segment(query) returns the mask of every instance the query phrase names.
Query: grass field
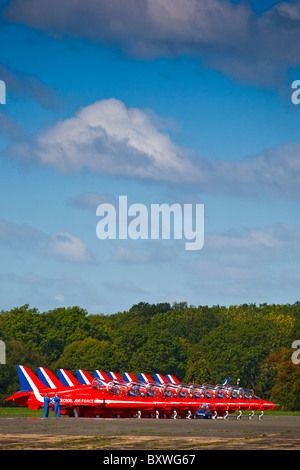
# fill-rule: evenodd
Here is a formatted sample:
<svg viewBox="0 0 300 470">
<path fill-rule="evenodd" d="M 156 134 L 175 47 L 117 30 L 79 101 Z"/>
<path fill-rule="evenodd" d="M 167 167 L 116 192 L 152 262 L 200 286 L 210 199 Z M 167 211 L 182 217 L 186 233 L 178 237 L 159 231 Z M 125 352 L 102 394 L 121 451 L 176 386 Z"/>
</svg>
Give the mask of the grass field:
<svg viewBox="0 0 300 470">
<path fill-rule="evenodd" d="M 19 407 L 0 407 L 0 417 L 43 417 L 43 409 L 37 410 L 32 410 L 27 408 Z M 279 411 L 273 410 L 271 411 L 265 411 L 264 414 L 265 416 L 269 415 L 282 416 L 300 416 L 300 411 L 296 412 L 292 412 L 277 410 Z"/>
</svg>

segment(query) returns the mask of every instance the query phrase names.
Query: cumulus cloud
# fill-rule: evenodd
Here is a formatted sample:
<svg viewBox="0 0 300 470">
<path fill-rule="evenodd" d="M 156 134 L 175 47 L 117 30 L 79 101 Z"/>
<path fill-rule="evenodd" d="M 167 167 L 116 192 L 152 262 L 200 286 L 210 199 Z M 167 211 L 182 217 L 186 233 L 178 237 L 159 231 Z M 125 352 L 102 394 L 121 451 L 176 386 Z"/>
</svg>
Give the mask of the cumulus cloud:
<svg viewBox="0 0 300 470">
<path fill-rule="evenodd" d="M 200 57 L 206 64 L 239 80 L 262 85 L 274 85 L 285 78 L 289 67 L 297 67 L 300 63 L 298 51 L 300 43 L 300 1 L 288 2 L 279 2 L 270 9 L 259 14 L 254 12 L 249 2 L 244 1 L 233 4 L 228 0 L 126 0 L 91 0 L 87 2 L 83 0 L 58 0 L 44 1 L 41 9 L 39 0 L 12 0 L 3 14 L 11 21 L 27 25 L 62 37 L 66 34 L 78 38 L 87 38 L 94 41 L 121 45 L 127 53 L 142 58 L 172 57 L 184 54 Z"/>
<path fill-rule="evenodd" d="M 33 145 L 22 143 L 13 147 L 13 151 L 19 156 L 25 159 L 35 157 L 40 163 L 54 167 L 63 172 L 76 172 L 88 169 L 100 174 L 112 175 L 133 176 L 161 180 L 171 180 L 180 173 L 188 175 L 191 168 L 191 162 L 184 156 L 184 152 L 174 144 L 168 134 L 160 132 L 155 126 L 146 112 L 137 108 L 128 108 L 120 101 L 113 98 L 96 102 L 78 111 L 75 117 L 59 122 L 51 128 L 37 135 Z"/>
<path fill-rule="evenodd" d="M 41 164 L 49 166 L 66 173 L 74 173 L 88 170 L 97 174 L 135 178 L 180 184 L 190 184 L 202 191 L 235 195 L 245 195 L 256 196 L 264 193 L 279 194 L 296 198 L 300 197 L 300 144 L 296 143 L 283 145 L 277 148 L 267 150 L 257 155 L 239 160 L 221 160 L 213 161 L 206 157 L 196 155 L 191 151 L 177 145 L 166 132 L 161 132 L 156 124 L 159 120 L 153 119 L 153 113 L 136 108 L 127 108 L 123 102 L 113 98 L 96 102 L 78 111 L 74 117 L 58 122 L 52 127 L 38 134 L 31 143 L 23 142 L 11 146 L 10 151 L 11 156 L 28 161 L 35 160 Z M 95 200 L 95 195 L 90 195 L 89 200 Z M 85 204 L 89 204 L 86 197 Z"/>
<path fill-rule="evenodd" d="M 79 238 L 67 232 L 60 232 L 52 235 L 49 243 L 47 247 L 46 252 L 47 256 L 52 257 L 61 261 L 66 261 L 74 263 L 91 263 L 96 262 L 94 258 L 83 241 Z"/>
</svg>

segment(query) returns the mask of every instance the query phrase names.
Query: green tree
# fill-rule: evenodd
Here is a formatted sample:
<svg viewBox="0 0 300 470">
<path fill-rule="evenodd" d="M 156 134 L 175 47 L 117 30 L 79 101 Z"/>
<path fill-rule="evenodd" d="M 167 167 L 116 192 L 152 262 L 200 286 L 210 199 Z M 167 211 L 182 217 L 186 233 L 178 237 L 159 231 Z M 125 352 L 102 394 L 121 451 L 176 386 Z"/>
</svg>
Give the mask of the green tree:
<svg viewBox="0 0 300 470">
<path fill-rule="evenodd" d="M 41 320 L 43 335 L 39 345 L 39 350 L 43 353 L 48 355 L 53 361 L 57 360 L 64 350 L 65 346 L 88 337 L 90 329 L 90 323 L 87 315 L 87 311 L 77 306 L 66 308 L 63 307 L 52 310 L 45 313 L 41 314 Z"/>
<path fill-rule="evenodd" d="M 94 369 L 104 370 L 105 371 L 114 369 L 114 354 L 115 348 L 108 340 L 99 340 L 91 338 L 86 338 L 83 340 L 75 341 L 65 347 L 64 351 L 55 365 L 58 368 L 63 368 L 68 370 L 74 374 L 77 369 L 82 369 L 92 374 Z"/>
<path fill-rule="evenodd" d="M 210 372 L 206 361 L 200 352 L 195 352 L 189 359 L 187 363 L 185 375 L 184 382 L 192 382 L 198 384 L 206 383 L 210 383 L 211 379 Z"/>
<path fill-rule="evenodd" d="M 170 374 L 177 376 L 181 380 L 185 373 L 185 369 L 187 358 L 187 349 L 186 344 L 174 337 L 169 333 L 165 331 L 157 331 L 149 333 L 147 341 L 140 349 L 137 354 L 135 368 L 136 371 L 142 364 L 146 368 L 142 372 L 153 374 L 153 373 Z"/>
<path fill-rule="evenodd" d="M 30 309 L 28 303 L 26 305 L 12 309 L 8 312 L 1 312 L 0 323 L 0 338 L 5 341 L 10 340 L 15 340 L 23 342 L 27 347 L 33 350 L 36 350 L 42 338 L 41 320 L 41 316 L 38 310 L 34 308 Z"/>
<path fill-rule="evenodd" d="M 259 364 L 269 355 L 277 351 L 289 341 L 290 335 L 293 329 L 294 321 L 292 317 L 282 311 L 284 309 L 272 306 L 256 308 L 251 304 L 251 308 L 244 306 L 236 307 L 232 306 L 227 309 L 224 314 L 224 318 L 219 326 L 214 329 L 199 342 L 199 348 L 206 360 L 211 373 L 212 378 L 217 382 L 221 380 L 224 373 L 232 377 L 241 379 L 241 385 L 254 389 L 256 380 L 259 374 Z"/>
<path fill-rule="evenodd" d="M 300 410 L 300 368 L 299 364 L 294 364 L 291 358 L 292 350 L 288 348 L 282 348 L 280 352 L 276 357 L 277 367 L 277 376 L 271 391 L 271 400 L 276 403 L 280 404 L 281 408 L 292 411 Z"/>
</svg>

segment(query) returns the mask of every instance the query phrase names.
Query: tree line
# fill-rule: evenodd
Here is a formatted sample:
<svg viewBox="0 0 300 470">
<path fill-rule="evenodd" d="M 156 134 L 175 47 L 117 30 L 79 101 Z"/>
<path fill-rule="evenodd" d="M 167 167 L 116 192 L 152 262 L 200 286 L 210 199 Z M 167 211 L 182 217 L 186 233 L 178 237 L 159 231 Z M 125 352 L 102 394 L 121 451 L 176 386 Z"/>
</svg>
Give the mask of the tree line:
<svg viewBox="0 0 300 470">
<path fill-rule="evenodd" d="M 230 306 L 193 306 L 184 302 L 151 304 L 141 301 L 126 311 L 110 315 L 89 313 L 78 306 L 58 308 L 43 313 L 27 305 L 0 312 L 0 339 L 6 343 L 6 364 L 0 364 L 0 406 L 3 399 L 20 389 L 16 367 L 20 363 L 36 371 L 36 367 L 43 366 L 55 373 L 58 368 L 64 368 L 75 374 L 77 369 L 84 369 L 93 375 L 93 369 L 119 372 L 130 372 L 138 377 L 139 371 L 151 375 L 155 373 L 174 374 L 181 382 L 210 383 L 219 383 L 229 376 L 231 384 L 236 384 L 238 379 L 241 386 L 254 389 L 257 395 L 277 403 L 286 410 L 300 411 L 300 365 L 292 362 L 292 343 L 300 338 L 300 302 L 285 305 L 249 304 Z"/>
</svg>

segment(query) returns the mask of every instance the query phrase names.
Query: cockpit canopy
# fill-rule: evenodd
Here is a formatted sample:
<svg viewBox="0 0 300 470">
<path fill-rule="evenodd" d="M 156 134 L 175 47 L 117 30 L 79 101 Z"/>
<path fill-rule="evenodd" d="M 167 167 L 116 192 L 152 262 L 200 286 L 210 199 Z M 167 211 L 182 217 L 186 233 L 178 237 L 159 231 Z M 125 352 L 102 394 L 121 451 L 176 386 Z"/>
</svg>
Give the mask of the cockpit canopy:
<svg viewBox="0 0 300 470">
<path fill-rule="evenodd" d="M 104 389 L 105 389 L 106 385 L 106 384 L 99 379 L 98 378 L 94 378 L 92 382 L 92 388 L 97 390 Z"/>
</svg>

